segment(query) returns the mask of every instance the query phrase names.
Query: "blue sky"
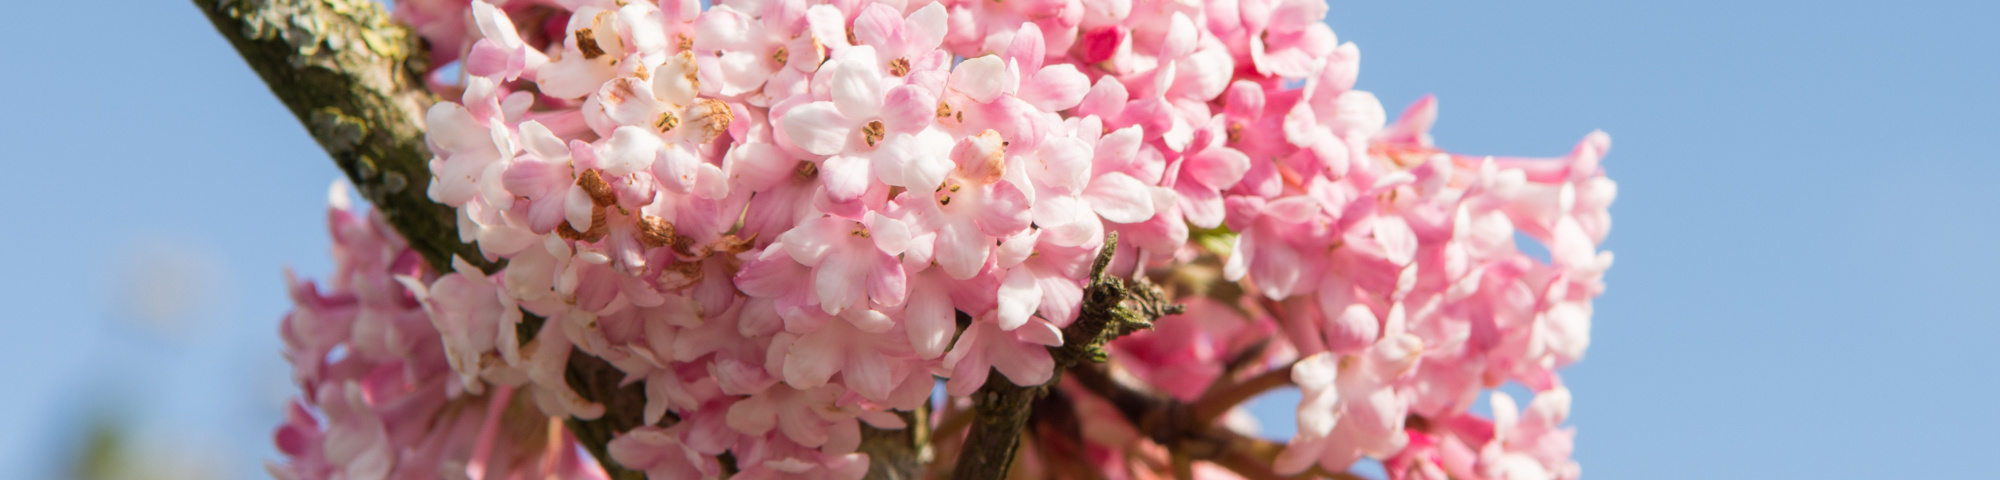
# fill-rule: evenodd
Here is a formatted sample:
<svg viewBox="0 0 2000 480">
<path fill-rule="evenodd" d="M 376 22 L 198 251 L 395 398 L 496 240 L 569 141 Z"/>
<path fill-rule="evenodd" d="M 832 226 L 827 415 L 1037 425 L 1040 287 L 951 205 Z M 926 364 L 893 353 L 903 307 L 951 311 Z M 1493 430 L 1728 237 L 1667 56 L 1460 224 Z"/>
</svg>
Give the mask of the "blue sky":
<svg viewBox="0 0 2000 480">
<path fill-rule="evenodd" d="M 1900 478 L 1975 473 L 1999 446 L 2000 411 L 1985 404 L 2000 391 L 2000 281 L 1991 273 L 2000 269 L 2000 91 L 2000 7 L 1980 2 L 1680 2 L 1477 1 L 1335 2 L 1328 22 L 1363 51 L 1361 84 L 1395 110 L 1428 92 L 1440 97 L 1439 144 L 1466 153 L 1557 155 L 1593 128 L 1611 132 L 1615 145 L 1604 166 L 1621 185 L 1609 247 L 1619 258 L 1598 307 L 1589 357 L 1564 375 L 1576 396 L 1577 456 L 1590 478 Z M 11 93 L 0 117 L 0 143 L 9 146 L 1 177 L 0 304 L 8 307 L 0 366 L 0 478 L 51 478 L 94 415 L 120 415 L 163 456 L 233 477 L 256 478 L 287 387 L 274 326 L 288 305 L 279 282 L 285 265 L 311 275 L 328 270 L 322 208 L 326 186 L 339 172 L 196 10 L 182 1 L 125 1 L 92 9 L 91 22 L 57 21 L 80 13 L 63 2 L 24 2 L 0 18 L 1 91 Z M 140 308 L 141 285 L 197 300 Z"/>
</svg>

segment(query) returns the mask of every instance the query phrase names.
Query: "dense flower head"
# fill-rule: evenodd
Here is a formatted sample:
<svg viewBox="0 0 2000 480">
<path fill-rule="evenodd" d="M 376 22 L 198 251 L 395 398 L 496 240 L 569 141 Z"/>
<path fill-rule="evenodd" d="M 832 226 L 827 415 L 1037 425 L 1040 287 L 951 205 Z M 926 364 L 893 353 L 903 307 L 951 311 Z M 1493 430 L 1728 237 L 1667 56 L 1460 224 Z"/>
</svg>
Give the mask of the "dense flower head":
<svg viewBox="0 0 2000 480">
<path fill-rule="evenodd" d="M 551 418 L 597 418 L 605 408 L 580 397 L 562 377 L 571 351 L 601 357 L 646 391 L 646 427 L 620 434 L 608 454 L 654 478 L 718 478 L 724 453 L 748 477 L 858 478 L 870 459 L 857 451 L 860 424 L 895 430 L 939 388 L 950 398 L 972 394 L 994 371 L 1021 386 L 1053 379 L 1050 351 L 1079 313 L 1092 259 L 1118 234 L 1110 275 L 1157 278 L 1188 311 L 1108 346 L 1111 372 L 1143 387 L 1190 403 L 1263 374 L 1301 388 L 1297 434 L 1272 461 L 1276 473 L 1341 472 L 1364 457 L 1384 461 L 1392 478 L 1575 478 L 1566 418 L 1570 397 L 1556 370 L 1581 359 L 1611 253 L 1601 250 L 1616 189 L 1600 167 L 1609 136 L 1593 132 L 1560 159 L 1464 156 L 1433 145 L 1437 103 L 1427 96 L 1392 121 L 1374 95 L 1357 89 L 1359 49 L 1334 37 L 1322 0 L 724 1 L 475 1 L 402 3 L 397 13 L 460 69 L 432 72 L 445 101 L 428 111 L 432 199 L 456 208 L 461 237 L 506 268 L 484 273 L 460 258 L 447 273 L 428 270 L 370 215 L 335 208 L 337 271 L 326 293 L 300 282 L 284 334 L 304 398 L 280 436 L 282 477 L 379 477 L 419 463 L 463 468 L 473 478 L 531 468 L 501 459 L 551 459 L 532 468 L 577 468 L 574 449 L 542 455 L 570 439 Z M 1163 467 L 1158 443 L 1097 425 L 1070 449 L 1036 449 L 1022 468 L 1056 475 L 1067 462 L 1122 472 Z M 1492 393 L 1493 420 L 1467 412 L 1479 395 L 1509 381 L 1538 392 L 1524 412 L 1505 394 Z M 1107 408 L 1071 382 L 1061 384 L 1078 417 Z M 494 422 L 539 422 L 546 437 L 535 444 Z M 524 311 L 547 319 L 538 332 L 516 334 Z M 1522 252 L 1521 238 L 1546 246 L 1546 260 Z"/>
<path fill-rule="evenodd" d="M 503 349 L 514 356 L 512 320 L 520 317 L 492 279 L 468 267 L 440 277 L 390 229 L 378 212 L 352 207 L 343 184 L 335 184 L 329 216 L 336 270 L 321 284 L 286 275 L 295 309 L 282 320 L 280 334 L 301 395 L 287 407 L 287 420 L 275 433 L 276 444 L 288 462 L 266 464 L 272 477 L 290 480 L 329 479 L 536 478 L 552 474 L 565 478 L 604 478 L 601 470 L 579 451 L 573 436 L 550 423 L 545 412 L 560 408 L 527 382 L 519 369 L 477 357 L 454 357 L 472 348 Z"/>
</svg>

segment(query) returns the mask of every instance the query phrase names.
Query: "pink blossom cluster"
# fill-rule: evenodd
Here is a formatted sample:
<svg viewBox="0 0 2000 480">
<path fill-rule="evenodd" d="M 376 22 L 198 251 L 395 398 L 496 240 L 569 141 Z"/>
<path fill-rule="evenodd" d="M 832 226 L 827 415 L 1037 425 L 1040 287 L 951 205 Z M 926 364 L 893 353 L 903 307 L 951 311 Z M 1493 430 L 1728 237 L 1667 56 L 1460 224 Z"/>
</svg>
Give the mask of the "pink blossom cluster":
<svg viewBox="0 0 2000 480">
<path fill-rule="evenodd" d="M 578 450 L 575 440 L 533 407 L 532 398 L 511 394 L 526 381 L 520 372 L 493 375 L 495 387 L 484 396 L 467 395 L 449 357 L 450 344 L 421 303 L 426 294 L 417 276 L 431 276 L 422 259 L 374 212 L 350 208 L 344 184 L 335 184 L 329 218 L 336 269 L 321 286 L 286 275 L 295 309 L 281 322 L 280 333 L 301 397 L 289 406 L 286 422 L 275 433 L 277 447 L 290 461 L 266 464 L 272 477 L 287 480 L 339 478 L 358 479 L 499 478 L 603 478 L 603 471 Z M 440 294 L 476 286 L 461 281 L 438 281 L 435 290 Z"/>
<path fill-rule="evenodd" d="M 1355 88 L 1359 49 L 1335 39 L 1322 0 L 720 1 L 705 9 L 694 0 L 399 1 L 398 13 L 459 69 L 433 72 L 434 86 L 451 99 L 428 111 L 432 199 L 457 209 L 460 236 L 506 268 L 484 273 L 460 259 L 452 272 L 428 272 L 376 224 L 336 208 L 336 303 L 305 287 L 285 332 L 307 404 L 279 436 L 296 478 L 388 471 L 428 459 L 472 476 L 573 466 L 574 452 L 545 455 L 485 429 L 505 418 L 544 425 L 540 449 L 571 441 L 547 418 L 599 418 L 606 408 L 574 392 L 562 377 L 573 350 L 605 359 L 646 391 L 645 424 L 610 443 L 613 460 L 656 478 L 718 478 L 725 452 L 746 478 L 858 478 L 867 468 L 858 427 L 905 428 L 900 412 L 927 406 L 939 381 L 950 397 L 972 395 L 994 370 L 1018 385 L 1045 384 L 1055 374 L 1049 351 L 1078 317 L 1090 261 L 1116 232 L 1113 275 L 1171 277 L 1209 261 L 1221 266 L 1208 282 L 1237 284 L 1239 297 L 1175 291 L 1191 310 L 1111 345 L 1111 371 L 1184 402 L 1255 374 L 1285 373 L 1303 392 L 1296 435 L 1271 466 L 1280 474 L 1343 471 L 1363 457 L 1382 460 L 1393 478 L 1574 478 L 1567 392 L 1555 370 L 1581 358 L 1610 252 L 1600 252 L 1616 187 L 1597 165 L 1610 140 L 1594 132 L 1561 159 L 1484 158 L 1447 153 L 1431 144 L 1435 103 L 1426 97 L 1391 123 L 1378 99 Z M 1158 445 L 1105 426 L 1078 453 L 1116 479 L 1151 461 Z M 1538 391 L 1525 413 L 1497 392 L 1492 421 L 1467 412 L 1481 393 L 1508 381 Z M 515 335 L 525 312 L 548 319 L 530 339 Z M 1517 233 L 1547 246 L 1546 262 L 1521 252 Z M 1066 381 L 1080 413 L 1093 408 L 1088 391 Z M 1232 372 L 1225 360 L 1251 354 L 1255 368 Z M 498 464 L 509 454 L 543 463 Z"/>
</svg>

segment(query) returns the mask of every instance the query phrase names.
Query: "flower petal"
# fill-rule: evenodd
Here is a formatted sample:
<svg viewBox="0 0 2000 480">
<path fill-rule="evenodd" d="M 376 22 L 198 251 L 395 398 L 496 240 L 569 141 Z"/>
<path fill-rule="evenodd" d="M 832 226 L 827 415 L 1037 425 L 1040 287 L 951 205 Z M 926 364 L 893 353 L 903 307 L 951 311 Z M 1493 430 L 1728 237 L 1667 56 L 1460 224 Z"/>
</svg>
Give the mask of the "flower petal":
<svg viewBox="0 0 2000 480">
<path fill-rule="evenodd" d="M 989 103 L 998 98 L 1003 92 L 1006 81 L 1007 65 L 998 57 L 991 54 L 979 57 L 965 60 L 957 65 L 950 74 L 948 82 L 949 86 L 977 102 Z"/>
<path fill-rule="evenodd" d="M 1137 223 L 1151 218 L 1155 215 L 1152 194 L 1146 185 L 1124 173 L 1112 172 L 1098 177 L 1092 181 L 1083 193 L 1083 198 L 1088 201 L 1092 210 L 1107 221 L 1118 223 Z"/>
<path fill-rule="evenodd" d="M 841 113 L 833 102 L 814 102 L 791 109 L 784 114 L 780 122 L 792 144 L 808 152 L 818 155 L 835 155 L 844 151 L 855 130 L 852 120 Z"/>
</svg>

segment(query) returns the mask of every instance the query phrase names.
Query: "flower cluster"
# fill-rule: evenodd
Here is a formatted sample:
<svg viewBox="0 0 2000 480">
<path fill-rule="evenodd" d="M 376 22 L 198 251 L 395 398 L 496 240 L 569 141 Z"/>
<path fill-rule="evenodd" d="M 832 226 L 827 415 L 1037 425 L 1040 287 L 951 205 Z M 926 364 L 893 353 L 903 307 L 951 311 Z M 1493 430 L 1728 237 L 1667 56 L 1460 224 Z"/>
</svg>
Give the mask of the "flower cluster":
<svg viewBox="0 0 2000 480">
<path fill-rule="evenodd" d="M 281 322 L 280 334 L 302 397 L 288 408 L 287 421 L 275 432 L 276 445 L 290 462 L 266 464 L 272 477 L 287 480 L 336 478 L 365 479 L 489 478 L 603 478 L 602 470 L 580 453 L 574 438 L 534 408 L 531 397 L 512 395 L 516 387 L 526 383 L 521 372 L 494 372 L 494 388 L 482 396 L 468 395 L 454 371 L 453 342 L 463 334 L 436 327 L 439 318 L 428 314 L 420 301 L 428 295 L 418 277 L 435 277 L 377 213 L 351 208 L 344 184 L 335 184 L 329 218 L 336 268 L 323 286 L 286 275 L 295 309 Z M 483 286 L 463 280 L 439 281 L 432 290 L 450 296 Z M 490 310 L 477 313 L 496 318 L 510 314 Z"/>
<path fill-rule="evenodd" d="M 1377 97 L 1355 88 L 1360 53 L 1326 27 L 1322 0 L 1161 0 L 895 1 L 722 0 L 705 9 L 695 0 L 399 1 L 398 14 L 459 68 L 432 72 L 433 85 L 450 99 L 428 111 L 432 199 L 457 209 L 460 236 L 506 268 L 484 273 L 460 260 L 452 272 L 428 273 L 377 224 L 335 209 L 340 269 L 332 298 L 303 287 L 285 333 L 306 399 L 326 418 L 322 429 L 305 408 L 279 435 L 296 478 L 361 477 L 426 462 L 479 478 L 496 472 L 575 468 L 570 439 L 549 418 L 597 419 L 606 409 L 573 391 L 563 376 L 572 351 L 603 358 L 645 389 L 645 425 L 611 441 L 610 457 L 653 478 L 718 478 L 724 453 L 748 477 L 858 478 L 867 468 L 859 425 L 896 430 L 940 388 L 952 398 L 973 394 L 994 370 L 1018 385 L 1043 385 L 1055 374 L 1049 350 L 1078 317 L 1091 261 L 1117 233 L 1111 275 L 1160 277 L 1191 310 L 1110 345 L 1110 369 L 1143 388 L 1193 403 L 1256 375 L 1285 375 L 1303 391 L 1296 436 L 1272 462 L 1277 473 L 1340 472 L 1363 457 L 1382 460 L 1394 478 L 1575 478 L 1565 419 L 1570 398 L 1555 370 L 1581 358 L 1610 253 L 1599 251 L 1615 189 L 1598 164 L 1610 140 L 1594 132 L 1562 159 L 1459 156 L 1432 145 L 1435 103 L 1426 97 L 1391 123 Z M 1132 435 L 1086 433 L 1077 460 L 1117 475 L 1164 465 L 1156 445 Z M 1481 392 L 1511 380 L 1538 392 L 1525 414 L 1496 392 L 1493 421 L 1467 413 Z M 1098 407 L 1086 387 L 1063 383 L 1079 415 Z M 1533 259 L 1515 245 L 1520 234 L 1547 246 L 1548 260 Z M 492 425 L 509 420 L 539 426 L 540 441 Z M 1022 467 L 1055 473 L 1063 459 L 1041 458 Z M 523 312 L 547 319 L 522 339 Z"/>
</svg>

